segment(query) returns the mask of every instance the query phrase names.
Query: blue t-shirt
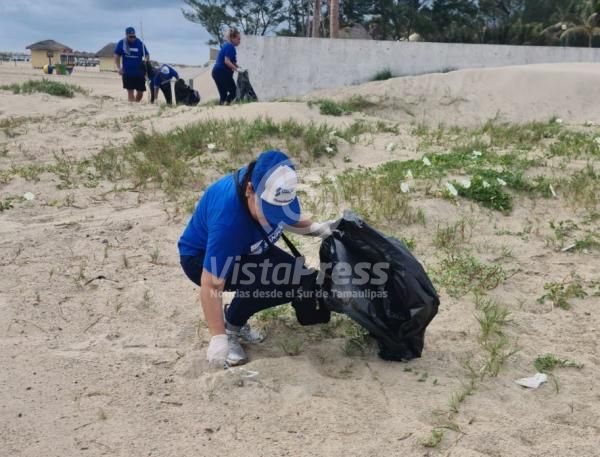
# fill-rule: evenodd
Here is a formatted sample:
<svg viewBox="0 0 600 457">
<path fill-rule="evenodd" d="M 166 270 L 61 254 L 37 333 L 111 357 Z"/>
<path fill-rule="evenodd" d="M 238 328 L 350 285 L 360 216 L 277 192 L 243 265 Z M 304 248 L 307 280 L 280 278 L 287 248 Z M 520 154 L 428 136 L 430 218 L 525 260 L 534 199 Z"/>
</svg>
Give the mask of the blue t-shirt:
<svg viewBox="0 0 600 457">
<path fill-rule="evenodd" d="M 203 268 L 221 279 L 225 279 L 228 275 L 235 262 L 237 256 L 252 254 L 259 254 L 266 250 L 268 246 L 261 233 L 239 199 L 233 177 L 230 173 L 208 187 L 197 206 L 185 230 L 179 240 L 178 245 L 180 256 L 195 256 L 201 251 L 205 251 Z M 268 234 L 269 238 L 273 243 L 277 241 L 281 235 L 284 226 L 280 225 L 271 230 Z M 245 169 L 240 174 L 241 180 Z"/>
<path fill-rule="evenodd" d="M 118 42 L 115 48 L 114 53 L 122 57 L 122 61 L 123 73 L 128 76 L 139 77 L 145 76 L 143 62 L 145 56 L 149 56 L 148 50 L 140 40 L 136 38 L 135 42 L 131 43 L 126 39 L 123 39 Z"/>
<path fill-rule="evenodd" d="M 158 70 L 155 75 L 153 79 L 153 83 L 154 87 L 158 87 L 161 85 L 166 84 L 170 82 L 172 78 L 178 79 L 179 76 L 175 69 L 167 64 L 163 64 Z M 162 73 L 163 68 L 168 68 L 169 72 L 167 75 Z"/>
<path fill-rule="evenodd" d="M 222 69 L 224 68 L 230 71 L 233 71 L 225 65 L 225 57 L 227 57 L 235 64 L 237 64 L 237 54 L 235 46 L 228 42 L 223 45 L 220 51 L 215 62 L 214 69 Z"/>
</svg>

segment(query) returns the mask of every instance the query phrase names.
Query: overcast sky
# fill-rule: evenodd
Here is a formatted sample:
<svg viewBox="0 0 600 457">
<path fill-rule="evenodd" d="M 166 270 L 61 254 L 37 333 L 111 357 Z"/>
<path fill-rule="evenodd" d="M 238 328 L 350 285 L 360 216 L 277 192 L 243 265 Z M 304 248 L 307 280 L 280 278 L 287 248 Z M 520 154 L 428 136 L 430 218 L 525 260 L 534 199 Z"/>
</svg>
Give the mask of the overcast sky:
<svg viewBox="0 0 600 457">
<path fill-rule="evenodd" d="M 184 5 L 183 0 L 0 0 L 0 51 L 25 51 L 25 47 L 40 40 L 53 39 L 75 50 L 96 52 L 108 43 L 117 41 L 123 37 L 125 28 L 130 25 L 135 27 L 139 37 L 141 37 L 140 23 L 143 23 L 143 36 L 151 57 L 160 62 L 178 63 L 200 65 L 208 60 L 208 34 L 200 25 L 190 22 L 183 17 L 181 9 Z"/>
</svg>

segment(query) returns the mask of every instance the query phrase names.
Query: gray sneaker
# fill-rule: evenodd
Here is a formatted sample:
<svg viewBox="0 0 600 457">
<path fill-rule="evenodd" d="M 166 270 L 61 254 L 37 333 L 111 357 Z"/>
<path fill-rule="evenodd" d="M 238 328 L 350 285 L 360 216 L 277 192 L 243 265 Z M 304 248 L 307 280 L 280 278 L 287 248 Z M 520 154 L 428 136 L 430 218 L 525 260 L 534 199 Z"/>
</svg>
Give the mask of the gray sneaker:
<svg viewBox="0 0 600 457">
<path fill-rule="evenodd" d="M 267 336 L 260 330 L 251 327 L 249 323 L 247 323 L 241 327 L 237 327 L 232 325 L 227 322 L 225 315 L 227 309 L 229 305 L 224 306 L 224 320 L 226 329 L 234 332 L 238 332 L 240 337 L 245 341 L 249 343 L 254 344 L 262 342 Z"/>
<path fill-rule="evenodd" d="M 228 339 L 229 352 L 226 361 L 229 366 L 233 366 L 242 365 L 247 363 L 248 359 L 244 349 L 241 345 L 239 340 L 241 336 L 240 332 L 236 332 L 228 330 L 226 332 Z"/>
<path fill-rule="evenodd" d="M 243 340 L 249 343 L 253 343 L 254 344 L 259 343 L 265 340 L 266 336 L 261 330 L 252 327 L 247 323 L 241 327 L 240 331 L 240 335 Z"/>
</svg>

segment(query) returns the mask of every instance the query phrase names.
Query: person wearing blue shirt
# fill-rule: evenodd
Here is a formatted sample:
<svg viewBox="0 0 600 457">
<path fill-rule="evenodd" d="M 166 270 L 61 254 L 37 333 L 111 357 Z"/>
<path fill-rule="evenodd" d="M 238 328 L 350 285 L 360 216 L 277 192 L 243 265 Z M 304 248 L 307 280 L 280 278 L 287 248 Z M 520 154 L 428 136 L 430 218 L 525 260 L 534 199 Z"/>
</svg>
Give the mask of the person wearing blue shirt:
<svg viewBox="0 0 600 457">
<path fill-rule="evenodd" d="M 306 235 L 326 237 L 331 234 L 331 221 L 322 223 L 314 222 L 301 215 L 300 204 L 296 195 L 297 177 L 295 166 L 282 151 L 271 150 L 261 153 L 257 159 L 233 174 L 224 176 L 206 189 L 178 243 L 181 265 L 188 278 L 200 287 L 200 300 L 211 337 L 207 352 L 207 359 L 212 366 L 237 365 L 247 362 L 247 357 L 240 343 L 240 338 L 250 342 L 262 341 L 263 336 L 247 324 L 248 319 L 258 311 L 290 302 L 302 276 L 307 273 L 301 258 L 297 259 L 274 245 L 284 229 Z M 236 291 L 235 297 L 223 312 L 222 290 Z"/>
<path fill-rule="evenodd" d="M 176 70 L 168 64 L 163 64 L 158 69 L 148 76 L 150 80 L 151 103 L 154 103 L 154 101 L 158 96 L 159 89 L 161 90 L 165 97 L 167 104 L 172 104 L 172 100 L 171 81 L 173 78 L 177 80 L 179 76 Z"/>
<path fill-rule="evenodd" d="M 241 39 L 240 33 L 237 29 L 233 28 L 228 31 L 226 38 L 226 42 L 222 47 L 218 55 L 212 71 L 212 76 L 217 86 L 220 98 L 220 105 L 229 104 L 236 98 L 236 84 L 233 78 L 234 72 L 238 71 L 236 47 L 240 45 Z"/>
<path fill-rule="evenodd" d="M 129 26 L 126 30 L 126 37 L 118 42 L 114 50 L 115 63 L 117 70 L 122 77 L 123 87 L 128 93 L 128 100 L 131 102 L 140 102 L 146 89 L 146 83 L 145 79 L 146 69 L 145 61 L 149 61 L 149 54 L 145 45 L 141 40 L 137 39 L 135 29 Z"/>
</svg>

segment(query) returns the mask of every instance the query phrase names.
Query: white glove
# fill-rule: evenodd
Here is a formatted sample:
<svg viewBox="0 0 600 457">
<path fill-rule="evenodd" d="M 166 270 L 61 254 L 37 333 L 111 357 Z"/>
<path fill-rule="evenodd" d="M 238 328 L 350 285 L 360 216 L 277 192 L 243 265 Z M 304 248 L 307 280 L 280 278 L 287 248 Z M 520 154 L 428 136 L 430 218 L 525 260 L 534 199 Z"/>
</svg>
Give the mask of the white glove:
<svg viewBox="0 0 600 457">
<path fill-rule="evenodd" d="M 336 220 L 331 220 L 324 222 L 313 222 L 309 227 L 309 234 L 313 236 L 317 236 L 324 239 L 332 235 L 332 227 Z"/>
<path fill-rule="evenodd" d="M 228 343 L 228 338 L 226 334 L 219 334 L 221 335 L 216 335 L 211 338 L 207 351 L 207 359 L 209 363 L 212 367 L 219 368 L 223 368 L 225 365 L 229 350 Z"/>
<path fill-rule="evenodd" d="M 238 73 L 245 72 L 246 70 L 245 68 L 238 66 L 237 69 Z"/>
</svg>

